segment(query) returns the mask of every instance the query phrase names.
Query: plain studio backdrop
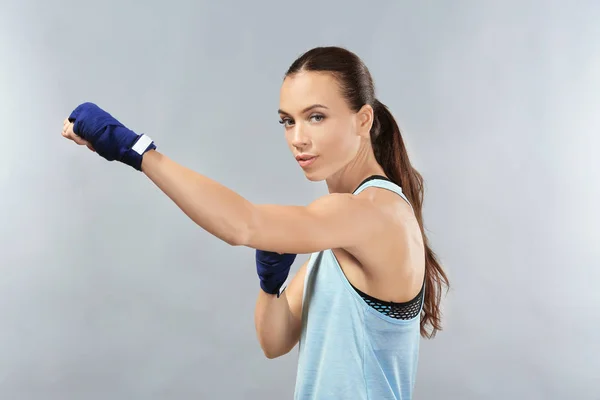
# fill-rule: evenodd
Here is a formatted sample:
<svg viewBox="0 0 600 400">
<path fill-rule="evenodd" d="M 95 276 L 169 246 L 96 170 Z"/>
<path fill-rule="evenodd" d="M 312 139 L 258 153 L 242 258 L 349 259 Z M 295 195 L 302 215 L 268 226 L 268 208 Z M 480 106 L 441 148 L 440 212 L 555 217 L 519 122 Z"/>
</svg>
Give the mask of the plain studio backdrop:
<svg viewBox="0 0 600 400">
<path fill-rule="evenodd" d="M 432 341 L 423 340 L 415 399 L 600 399 L 600 311 L 598 230 L 600 193 L 599 132 L 600 112 L 600 6 L 597 2 L 519 1 L 336 2 L 150 1 L 3 1 L 0 7 L 0 244 L 0 398 L 4 400 L 55 399 L 291 399 L 295 383 L 297 348 L 276 360 L 265 359 L 256 338 L 252 314 L 259 289 L 252 248 L 231 248 L 195 225 L 141 173 L 121 164 L 109 162 L 61 137 L 62 121 L 80 102 L 94 101 L 137 132 L 149 134 L 167 156 L 230 187 L 254 202 L 305 205 L 326 192 L 325 183 L 308 183 L 287 148 L 277 114 L 280 86 L 285 69 L 301 52 L 318 45 L 343 45 L 361 56 L 374 74 L 378 98 L 392 109 L 402 129 L 413 161 L 426 179 L 425 222 L 433 246 L 449 273 L 453 286 L 445 301 L 445 329 Z M 300 255 L 291 273 L 307 258 Z"/>
</svg>

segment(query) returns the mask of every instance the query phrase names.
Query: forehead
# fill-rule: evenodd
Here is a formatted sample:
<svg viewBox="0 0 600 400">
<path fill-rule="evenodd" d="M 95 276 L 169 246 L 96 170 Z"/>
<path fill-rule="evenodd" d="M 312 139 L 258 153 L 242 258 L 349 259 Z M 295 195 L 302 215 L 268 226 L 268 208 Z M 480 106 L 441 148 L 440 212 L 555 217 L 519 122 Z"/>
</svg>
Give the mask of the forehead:
<svg viewBox="0 0 600 400">
<path fill-rule="evenodd" d="M 280 90 L 280 109 L 292 114 L 314 104 L 322 104 L 329 108 L 344 107 L 345 103 L 339 89 L 338 83 L 332 75 L 327 73 L 311 72 L 301 72 L 285 78 Z"/>
</svg>

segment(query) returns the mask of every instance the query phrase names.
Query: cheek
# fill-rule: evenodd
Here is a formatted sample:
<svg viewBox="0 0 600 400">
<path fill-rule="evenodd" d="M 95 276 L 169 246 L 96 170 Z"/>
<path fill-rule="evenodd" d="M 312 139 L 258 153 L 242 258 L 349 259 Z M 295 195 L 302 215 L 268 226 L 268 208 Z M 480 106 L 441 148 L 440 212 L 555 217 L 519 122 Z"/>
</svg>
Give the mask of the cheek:
<svg viewBox="0 0 600 400">
<path fill-rule="evenodd" d="M 338 126 L 333 126 L 329 129 L 327 134 L 323 136 L 322 149 L 329 156 L 341 161 L 347 161 L 355 156 L 359 148 L 360 142 L 358 135 L 353 134 L 352 127 L 351 127 L 345 124 Z"/>
</svg>

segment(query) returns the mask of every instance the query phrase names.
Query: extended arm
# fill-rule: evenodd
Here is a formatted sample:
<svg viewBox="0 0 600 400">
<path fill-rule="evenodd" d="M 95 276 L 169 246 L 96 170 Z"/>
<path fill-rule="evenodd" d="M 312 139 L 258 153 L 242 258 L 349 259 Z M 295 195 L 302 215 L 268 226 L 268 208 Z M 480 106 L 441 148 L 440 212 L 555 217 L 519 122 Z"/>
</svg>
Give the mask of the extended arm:
<svg viewBox="0 0 600 400">
<path fill-rule="evenodd" d="M 309 253 L 329 248 L 336 248 L 353 246 L 384 228 L 384 220 L 379 209 L 368 198 L 344 194 L 333 194 L 327 195 L 306 206 L 258 205 L 252 203 L 233 191 L 209 178 L 180 165 L 157 151 L 149 151 L 144 156 L 142 163 L 142 171 L 187 215 L 200 226 L 212 234 L 232 245 L 242 245 L 254 248 L 282 253 Z"/>
<path fill-rule="evenodd" d="M 306 206 L 256 205 L 217 182 L 179 164 L 157 151 L 154 142 L 146 135 L 140 135 L 127 128 L 108 113 L 92 103 L 83 103 L 64 121 L 62 135 L 81 145 L 85 145 L 109 161 L 117 160 L 142 171 L 196 223 L 210 233 L 232 245 L 242 245 L 258 249 L 280 253 L 309 253 L 331 248 L 345 248 L 355 246 L 383 230 L 386 220 L 381 210 L 367 195 L 331 194 L 323 197 Z"/>
</svg>

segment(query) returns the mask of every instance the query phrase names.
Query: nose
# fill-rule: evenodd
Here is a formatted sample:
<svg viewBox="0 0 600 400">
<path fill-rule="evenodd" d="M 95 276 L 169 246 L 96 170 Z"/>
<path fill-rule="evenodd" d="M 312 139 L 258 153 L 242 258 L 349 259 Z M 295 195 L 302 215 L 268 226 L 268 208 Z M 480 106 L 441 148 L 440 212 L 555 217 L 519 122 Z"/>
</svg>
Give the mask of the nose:
<svg viewBox="0 0 600 400">
<path fill-rule="evenodd" d="M 303 128 L 300 124 L 296 124 L 293 129 L 292 132 L 291 144 L 298 149 L 302 149 L 306 147 L 309 143 L 309 139 Z"/>
</svg>

